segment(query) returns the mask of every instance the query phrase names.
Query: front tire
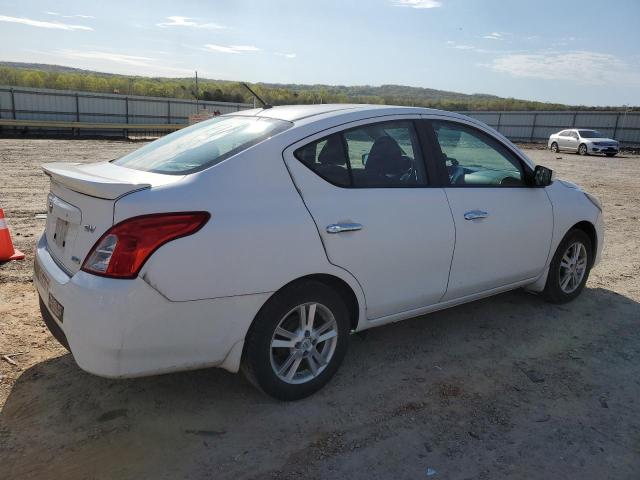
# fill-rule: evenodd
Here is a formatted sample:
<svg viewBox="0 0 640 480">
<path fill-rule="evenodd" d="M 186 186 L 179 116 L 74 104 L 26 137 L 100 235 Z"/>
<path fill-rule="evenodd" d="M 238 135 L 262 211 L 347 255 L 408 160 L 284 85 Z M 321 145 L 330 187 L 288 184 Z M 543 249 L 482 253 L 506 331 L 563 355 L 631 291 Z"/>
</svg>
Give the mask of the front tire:
<svg viewBox="0 0 640 480">
<path fill-rule="evenodd" d="M 543 295 L 548 302 L 559 304 L 566 303 L 575 299 L 582 291 L 587 281 L 593 261 L 592 245 L 589 236 L 582 230 L 575 229 L 568 232 L 558 247 L 551 262 Z"/>
<path fill-rule="evenodd" d="M 559 153 L 559 148 L 557 143 L 555 142 L 554 141 L 551 145 L 551 151 L 555 153 Z"/>
<path fill-rule="evenodd" d="M 580 144 L 579 148 L 578 149 L 578 154 L 584 156 L 588 154 L 587 144 Z"/>
<path fill-rule="evenodd" d="M 290 401 L 305 398 L 322 388 L 336 373 L 347 351 L 350 326 L 348 310 L 340 295 L 324 283 L 313 280 L 306 280 L 292 285 L 274 295 L 261 309 L 247 335 L 241 368 L 248 380 L 255 386 L 276 399 Z"/>
</svg>

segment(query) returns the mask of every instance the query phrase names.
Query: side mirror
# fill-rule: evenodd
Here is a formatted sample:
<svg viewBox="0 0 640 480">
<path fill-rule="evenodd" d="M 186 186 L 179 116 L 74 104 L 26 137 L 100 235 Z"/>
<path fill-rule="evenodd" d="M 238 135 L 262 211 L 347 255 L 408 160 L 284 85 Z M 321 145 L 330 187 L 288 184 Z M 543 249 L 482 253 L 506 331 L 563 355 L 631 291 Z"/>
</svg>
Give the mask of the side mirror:
<svg viewBox="0 0 640 480">
<path fill-rule="evenodd" d="M 533 185 L 539 187 L 544 187 L 548 186 L 552 183 L 552 179 L 553 171 L 550 169 L 541 165 L 537 165 L 534 170 L 533 175 Z"/>
</svg>

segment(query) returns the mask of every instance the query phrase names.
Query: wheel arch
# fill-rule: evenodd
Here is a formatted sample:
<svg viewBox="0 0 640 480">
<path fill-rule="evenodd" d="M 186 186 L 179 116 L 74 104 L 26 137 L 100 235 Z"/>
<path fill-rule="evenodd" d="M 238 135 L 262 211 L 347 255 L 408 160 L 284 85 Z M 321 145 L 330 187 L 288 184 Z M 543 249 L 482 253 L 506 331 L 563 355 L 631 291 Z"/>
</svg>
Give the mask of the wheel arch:
<svg viewBox="0 0 640 480">
<path fill-rule="evenodd" d="M 356 330 L 364 311 L 364 298 L 360 299 L 352 287 L 348 282 L 336 275 L 325 273 L 315 273 L 302 276 L 295 279 L 282 286 L 268 297 L 256 313 L 245 333 L 245 337 L 240 341 L 236 343 L 229 353 L 227 359 L 222 366 L 228 370 L 234 372 L 238 371 L 241 360 L 246 355 L 246 337 L 254 326 L 257 318 L 265 307 L 276 295 L 298 283 L 310 280 L 314 280 L 323 283 L 336 291 L 341 297 L 347 306 L 350 317 L 350 326 L 351 330 Z"/>
<path fill-rule="evenodd" d="M 276 295 L 298 283 L 310 280 L 318 281 L 328 286 L 337 292 L 343 300 L 348 309 L 351 330 L 356 330 L 364 313 L 364 298 L 359 298 L 353 287 L 344 279 L 336 275 L 328 273 L 315 273 L 299 277 L 283 285 L 271 294 L 264 302 L 253 318 L 246 332 L 245 337 L 253 327 L 257 318 L 265 307 Z"/>
<path fill-rule="evenodd" d="M 597 232 L 595 227 L 590 221 L 583 220 L 573 225 L 567 232 L 575 229 L 583 231 L 589 238 L 591 242 L 591 261 L 593 262 L 597 254 L 598 248 L 598 241 Z"/>
<path fill-rule="evenodd" d="M 350 324 L 351 330 L 355 330 L 358 326 L 360 318 L 361 307 L 364 307 L 359 300 L 353 288 L 343 279 L 335 275 L 327 273 L 316 273 L 302 276 L 295 279 L 282 286 L 267 299 L 260 310 L 275 296 L 281 292 L 298 283 L 310 280 L 314 280 L 325 284 L 337 292 L 343 300 L 348 309 L 350 317 Z M 254 318 L 251 325 L 252 326 L 260 311 L 259 311 Z"/>
</svg>

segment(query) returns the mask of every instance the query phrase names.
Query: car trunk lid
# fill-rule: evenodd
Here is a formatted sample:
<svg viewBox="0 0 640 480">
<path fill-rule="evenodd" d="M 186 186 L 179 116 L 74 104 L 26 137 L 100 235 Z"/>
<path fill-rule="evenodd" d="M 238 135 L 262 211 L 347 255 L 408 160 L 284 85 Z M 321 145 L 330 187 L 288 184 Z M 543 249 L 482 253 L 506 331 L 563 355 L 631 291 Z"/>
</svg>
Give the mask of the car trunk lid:
<svg viewBox="0 0 640 480">
<path fill-rule="evenodd" d="M 95 243 L 106 230 L 113 225 L 114 213 L 114 206 L 119 198 L 136 191 L 163 186 L 179 181 L 184 176 L 168 175 L 140 171 L 114 165 L 108 162 L 92 164 L 66 163 L 51 163 L 43 165 L 43 171 L 52 179 L 47 204 L 47 219 L 45 233 L 49 252 L 62 268 L 71 275 L 79 270 L 86 256 Z"/>
</svg>

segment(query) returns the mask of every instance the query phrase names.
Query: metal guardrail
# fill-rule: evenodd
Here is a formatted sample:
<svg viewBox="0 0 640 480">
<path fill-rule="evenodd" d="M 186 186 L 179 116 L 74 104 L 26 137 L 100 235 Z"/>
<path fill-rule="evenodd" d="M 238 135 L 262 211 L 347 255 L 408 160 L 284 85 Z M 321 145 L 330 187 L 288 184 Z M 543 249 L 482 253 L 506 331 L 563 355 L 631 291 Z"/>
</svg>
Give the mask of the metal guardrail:
<svg viewBox="0 0 640 480">
<path fill-rule="evenodd" d="M 0 86 L 0 129 L 6 133 L 74 134 L 83 135 L 128 136 L 130 132 L 168 132 L 188 123 L 188 117 L 203 109 L 210 113 L 229 113 L 253 107 L 249 104 L 113 94 L 55 90 L 20 87 Z M 640 145 L 640 112 L 626 111 L 471 111 L 459 112 L 475 118 L 494 128 L 513 141 L 546 142 L 551 134 L 567 128 L 589 128 L 602 131 L 605 135 L 615 138 L 625 146 Z M 9 121 L 20 123 L 5 123 Z"/>
<path fill-rule="evenodd" d="M 100 130 L 149 130 L 174 131 L 189 126 L 186 124 L 132 124 L 110 123 L 101 123 L 52 121 L 13 120 L 7 120 L 1 119 L 0 126 L 31 128 L 43 128 L 60 129 L 60 128 Z"/>
<path fill-rule="evenodd" d="M 512 140 L 530 142 L 546 142 L 551 134 L 561 130 L 574 128 L 599 130 L 605 135 L 615 139 L 625 146 L 633 146 L 640 145 L 640 112 L 634 111 L 595 111 L 586 110 L 582 111 L 462 111 L 458 113 L 470 116 L 487 124 Z"/>
<path fill-rule="evenodd" d="M 140 132 L 146 130 L 156 132 L 174 130 L 180 125 L 188 124 L 189 116 L 205 111 L 211 114 L 220 114 L 229 113 L 253 107 L 251 104 L 128 95 L 69 91 L 20 87 L 0 86 L 0 127 L 7 133 L 37 133 L 41 134 L 64 133 L 100 135 L 127 135 L 129 131 Z M 20 123 L 5 123 L 10 120 Z"/>
</svg>

